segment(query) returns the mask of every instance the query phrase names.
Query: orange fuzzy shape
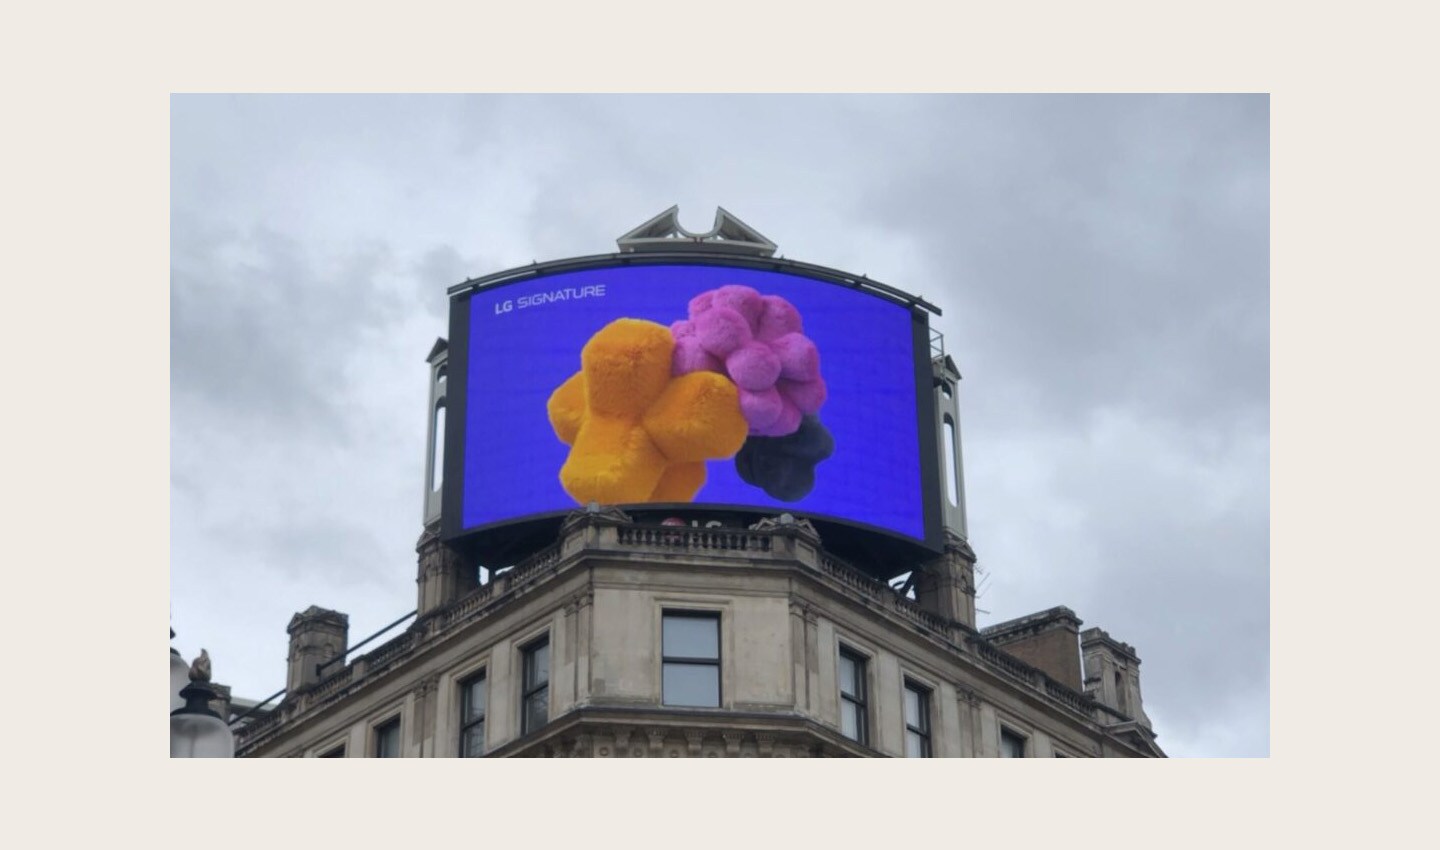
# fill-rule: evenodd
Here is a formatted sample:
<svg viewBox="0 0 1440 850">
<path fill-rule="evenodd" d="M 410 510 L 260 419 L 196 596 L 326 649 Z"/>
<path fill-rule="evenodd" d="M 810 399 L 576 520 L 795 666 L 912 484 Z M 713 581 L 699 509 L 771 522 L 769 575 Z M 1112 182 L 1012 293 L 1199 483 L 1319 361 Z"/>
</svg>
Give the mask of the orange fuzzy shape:
<svg viewBox="0 0 1440 850">
<path fill-rule="evenodd" d="M 642 428 L 630 421 L 610 416 L 591 416 L 586 419 L 560 472 L 561 485 L 578 503 L 623 504 L 647 501 L 660 482 L 668 464 L 666 459 Z"/>
<path fill-rule="evenodd" d="M 749 428 L 740 411 L 737 388 L 723 375 L 706 372 L 671 378 L 670 367 L 674 343 L 669 329 L 655 323 L 620 318 L 598 331 L 582 349 L 582 370 L 554 390 L 547 404 L 547 414 L 558 437 L 572 448 L 559 474 L 563 488 L 579 503 L 615 504 L 692 501 L 705 481 L 705 460 L 732 457 L 744 443 Z"/>
<path fill-rule="evenodd" d="M 644 416 L 644 426 L 660 449 L 670 460 L 678 462 L 699 462 L 712 458 L 734 456 L 744 444 L 750 428 L 740 409 L 737 388 L 727 377 L 713 372 L 695 372 L 674 378 Z"/>
<path fill-rule="evenodd" d="M 633 420 L 639 418 L 664 391 L 671 378 L 671 361 L 674 344 L 670 329 L 653 322 L 622 318 L 612 322 L 594 335 L 583 348 L 581 356 L 588 410 L 591 415 L 612 415 Z"/>
<path fill-rule="evenodd" d="M 705 464 L 701 462 L 693 463 L 673 463 L 668 465 L 664 474 L 651 495 L 650 502 L 692 502 L 705 482 L 707 475 Z"/>
<path fill-rule="evenodd" d="M 552 394 L 547 403 L 547 413 L 558 438 L 567 445 L 573 445 L 585 417 L 586 408 L 585 389 L 586 384 L 583 372 L 577 372 Z"/>
</svg>

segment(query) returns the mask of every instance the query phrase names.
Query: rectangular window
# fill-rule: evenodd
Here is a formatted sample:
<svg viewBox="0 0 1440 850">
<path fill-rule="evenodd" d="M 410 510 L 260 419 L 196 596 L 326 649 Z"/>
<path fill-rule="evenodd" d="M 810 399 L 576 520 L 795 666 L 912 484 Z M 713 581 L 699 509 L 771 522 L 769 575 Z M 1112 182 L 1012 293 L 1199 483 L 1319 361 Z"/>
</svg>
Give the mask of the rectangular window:
<svg viewBox="0 0 1440 850">
<path fill-rule="evenodd" d="M 666 611 L 662 619 L 662 704 L 672 706 L 720 707 L 720 679 L 719 614 Z"/>
<path fill-rule="evenodd" d="M 1000 739 L 1000 756 L 1006 758 L 1026 758 L 1026 737 L 1002 727 Z"/>
<path fill-rule="evenodd" d="M 930 690 L 907 680 L 904 687 L 904 716 L 906 731 L 905 742 L 907 758 L 931 758 Z"/>
<path fill-rule="evenodd" d="M 483 755 L 485 746 L 485 722 L 487 699 L 487 682 L 485 672 L 481 672 L 463 681 L 460 686 L 461 704 L 460 757 L 478 757 Z"/>
<path fill-rule="evenodd" d="M 550 670 L 550 648 L 547 636 L 522 649 L 523 662 L 521 718 L 522 722 L 522 734 L 528 734 L 548 723 L 548 689 Z"/>
<path fill-rule="evenodd" d="M 374 756 L 378 758 L 400 758 L 400 718 L 396 717 L 374 728 L 374 735 L 375 747 Z"/>
<path fill-rule="evenodd" d="M 868 745 L 868 723 L 866 673 L 866 658 L 842 648 L 839 655 L 839 685 L 841 701 L 841 732 L 847 737 L 863 745 Z"/>
<path fill-rule="evenodd" d="M 320 758 L 345 758 L 345 744 L 341 744 L 321 753 Z"/>
</svg>

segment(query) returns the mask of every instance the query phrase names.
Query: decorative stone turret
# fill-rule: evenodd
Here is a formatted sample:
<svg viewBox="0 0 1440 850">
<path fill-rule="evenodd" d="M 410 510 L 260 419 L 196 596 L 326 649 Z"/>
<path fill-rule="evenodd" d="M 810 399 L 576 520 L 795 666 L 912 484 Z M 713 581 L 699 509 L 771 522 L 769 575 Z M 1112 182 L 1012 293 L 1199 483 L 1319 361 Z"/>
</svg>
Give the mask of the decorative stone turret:
<svg viewBox="0 0 1440 850">
<path fill-rule="evenodd" d="M 1041 670 L 1053 679 L 1077 691 L 1082 690 L 1082 682 L 1078 627 L 1083 623 L 1070 608 L 1059 606 L 1044 611 L 990 626 L 982 630 L 982 635 L 996 647 Z"/>
<path fill-rule="evenodd" d="M 444 468 L 448 375 L 448 342 L 442 338 L 437 340 L 426 360 L 430 367 L 429 417 L 426 461 L 424 467 L 426 471 L 423 506 L 423 524 L 427 526 L 440 522 L 441 517 Z"/>
<path fill-rule="evenodd" d="M 1139 669 L 1140 661 L 1132 645 L 1115 640 L 1098 627 L 1087 630 L 1080 635 L 1085 674 L 1084 691 L 1099 702 L 1131 718 L 1140 726 L 1147 730 L 1151 730 L 1151 722 L 1144 712 L 1140 689 Z"/>
<path fill-rule="evenodd" d="M 479 583 L 478 569 L 474 566 L 469 566 L 458 552 L 441 542 L 437 523 L 426 528 L 417 542 L 417 619 L 421 619 L 459 599 L 477 587 Z"/>
<path fill-rule="evenodd" d="M 935 432 L 937 436 L 937 467 L 939 478 L 936 484 L 939 488 L 945 529 L 963 539 L 968 539 L 968 532 L 958 406 L 958 386 L 961 376 L 953 359 L 943 352 L 943 338 L 933 333 L 932 352 L 938 355 L 932 358 L 932 388 L 935 405 Z"/>
<path fill-rule="evenodd" d="M 289 644 L 286 690 L 292 696 L 310 688 L 321 679 L 320 665 L 342 655 L 348 646 L 348 616 L 343 613 L 320 608 L 312 605 L 305 611 L 294 615 L 287 628 Z M 344 664 L 336 664 L 326 670 L 333 672 L 342 668 Z"/>
<path fill-rule="evenodd" d="M 973 628 L 975 624 L 975 593 L 974 570 L 977 556 L 965 540 L 950 531 L 946 533 L 945 555 L 924 563 L 916 570 L 914 586 L 916 602 L 922 609 Z"/>
</svg>

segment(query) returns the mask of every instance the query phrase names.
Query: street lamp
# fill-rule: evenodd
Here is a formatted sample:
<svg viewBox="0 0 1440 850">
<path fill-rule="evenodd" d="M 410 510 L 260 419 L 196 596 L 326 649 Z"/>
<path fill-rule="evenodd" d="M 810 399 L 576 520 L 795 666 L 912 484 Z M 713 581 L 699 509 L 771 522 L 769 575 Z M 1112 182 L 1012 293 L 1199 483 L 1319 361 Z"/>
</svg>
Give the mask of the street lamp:
<svg viewBox="0 0 1440 850">
<path fill-rule="evenodd" d="M 228 758 L 234 756 L 234 738 L 225 719 L 209 708 L 209 702 L 218 695 L 210 684 L 211 668 L 208 653 L 202 648 L 200 655 L 188 670 L 188 683 L 178 693 L 184 704 L 171 712 L 170 752 L 171 758 Z"/>
<path fill-rule="evenodd" d="M 189 667 L 176 649 L 172 646 L 170 650 L 170 708 L 172 712 L 184 706 L 186 701 L 179 695 L 181 691 L 188 683 Z M 176 636 L 173 627 L 170 631 L 171 641 Z"/>
</svg>

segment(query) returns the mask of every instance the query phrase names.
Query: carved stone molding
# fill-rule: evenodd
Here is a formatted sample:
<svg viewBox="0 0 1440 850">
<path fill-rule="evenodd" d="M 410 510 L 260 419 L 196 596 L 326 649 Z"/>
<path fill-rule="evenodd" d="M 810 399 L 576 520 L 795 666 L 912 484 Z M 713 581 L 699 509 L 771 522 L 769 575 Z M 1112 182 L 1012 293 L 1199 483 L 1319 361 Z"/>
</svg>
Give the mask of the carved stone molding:
<svg viewBox="0 0 1440 850">
<path fill-rule="evenodd" d="M 700 757 L 703 746 L 703 733 L 698 730 L 686 730 L 685 735 L 687 746 L 690 756 L 695 757 Z"/>
<path fill-rule="evenodd" d="M 783 513 L 776 517 L 766 517 L 749 526 L 749 530 L 764 532 L 794 533 L 800 536 L 806 537 L 816 544 L 820 543 L 820 536 L 818 532 L 808 519 L 796 517 L 788 513 Z"/>
<path fill-rule="evenodd" d="M 741 744 L 744 738 L 744 733 L 736 731 L 726 731 L 722 733 L 722 737 L 725 743 L 725 749 L 727 756 L 734 757 L 739 755 Z"/>
<path fill-rule="evenodd" d="M 419 681 L 414 687 L 412 692 L 417 700 L 422 700 L 437 691 L 439 678 L 438 674 L 434 674 Z"/>
<path fill-rule="evenodd" d="M 775 734 L 760 732 L 755 734 L 755 738 L 758 750 L 761 757 L 769 757 L 773 755 L 776 738 Z"/>
<path fill-rule="evenodd" d="M 587 607 L 593 604 L 593 591 L 589 588 L 579 591 L 567 598 L 564 605 L 564 609 L 567 615 L 576 615 L 581 608 Z"/>
<path fill-rule="evenodd" d="M 580 734 L 575 738 L 570 750 L 571 757 L 591 757 L 593 753 L 592 744 L 592 737 L 588 734 Z"/>
<path fill-rule="evenodd" d="M 586 507 L 573 511 L 566 515 L 561 525 L 561 533 L 566 534 L 575 529 L 590 525 L 607 525 L 630 524 L 634 521 L 626 512 L 615 506 L 601 505 L 592 502 Z"/>
</svg>

